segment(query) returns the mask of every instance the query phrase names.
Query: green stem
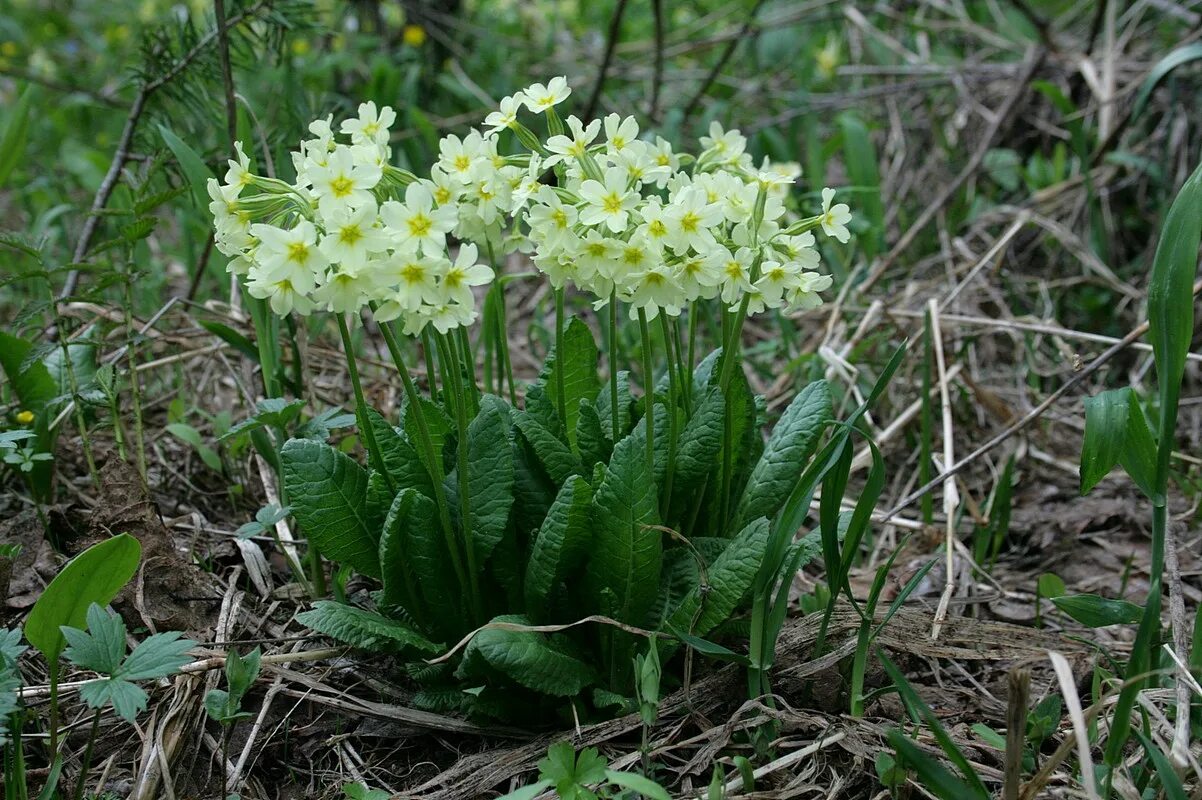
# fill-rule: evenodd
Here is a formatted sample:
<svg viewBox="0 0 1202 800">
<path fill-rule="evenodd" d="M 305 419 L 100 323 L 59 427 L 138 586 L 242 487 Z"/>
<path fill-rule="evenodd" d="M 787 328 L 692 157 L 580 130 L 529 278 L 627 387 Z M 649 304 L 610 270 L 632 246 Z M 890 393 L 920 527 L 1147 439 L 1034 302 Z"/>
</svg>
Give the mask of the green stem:
<svg viewBox="0 0 1202 800">
<path fill-rule="evenodd" d="M 498 328 L 497 334 L 497 344 L 501 362 L 498 366 L 498 374 L 504 368 L 504 376 L 508 381 L 511 406 L 517 407 L 517 395 L 516 386 L 510 353 L 507 326 L 507 313 L 504 289 L 505 283 L 501 278 L 501 270 L 497 263 L 492 242 L 488 239 L 487 247 L 490 263 L 495 275 L 494 288 L 497 293 L 496 304 L 496 316 Z M 501 383 L 500 374 L 497 383 Z"/>
<path fill-rule="evenodd" d="M 395 495 L 396 487 L 387 469 L 367 413 L 367 408 L 355 359 L 353 344 L 344 314 L 335 314 L 338 323 L 356 404 L 356 415 L 372 467 L 382 475 L 388 488 L 390 495 Z"/>
<path fill-rule="evenodd" d="M 462 386 L 462 371 L 453 341 L 448 335 L 438 337 L 440 345 L 440 359 L 445 358 L 450 364 L 455 383 L 448 386 L 448 396 L 457 396 L 453 404 L 458 433 L 457 452 L 457 470 L 460 511 L 460 525 L 465 548 L 471 601 L 474 614 L 479 619 L 481 615 L 481 600 L 478 582 L 478 567 L 472 527 L 470 487 L 468 464 L 468 419 L 465 392 Z"/>
<path fill-rule="evenodd" d="M 58 753 L 58 735 L 59 715 L 58 686 L 60 674 L 60 661 L 57 657 L 49 661 L 48 668 L 49 702 L 49 718 L 48 722 L 49 744 L 48 762 L 52 764 Z"/>
<path fill-rule="evenodd" d="M 862 717 L 864 709 L 864 687 L 868 652 L 871 642 L 871 617 L 861 621 L 857 639 L 857 645 L 853 660 L 850 682 L 850 716 L 854 718 Z"/>
<path fill-rule="evenodd" d="M 556 405 L 561 424 L 567 427 L 567 419 L 566 394 L 564 382 L 565 367 L 563 346 L 565 322 L 565 292 L 562 287 L 555 290 L 555 359 L 556 363 L 555 378 Z"/>
<path fill-rule="evenodd" d="M 420 335 L 422 344 L 422 351 L 427 379 L 427 384 L 430 396 L 434 402 L 438 402 L 439 395 L 437 378 L 436 355 L 428 329 L 423 329 Z"/>
<path fill-rule="evenodd" d="M 403 355 L 394 333 L 388 323 L 381 322 L 379 326 L 395 366 L 401 378 L 408 405 L 412 410 L 418 433 L 419 445 L 424 451 L 427 470 L 430 477 L 448 552 L 460 586 L 465 590 L 469 585 L 452 524 L 445 490 L 442 466 L 433 442 L 417 388 L 403 359 Z"/>
<path fill-rule="evenodd" d="M 654 383 L 653 358 L 650 334 L 645 312 L 640 308 L 638 314 L 642 346 L 644 395 L 645 405 L 646 454 L 649 479 L 654 483 Z"/>
<path fill-rule="evenodd" d="M 608 306 L 609 340 L 609 352 L 608 357 L 610 397 L 611 427 L 611 433 L 614 445 L 618 442 L 619 436 L 618 363 L 617 323 L 618 305 L 616 290 L 611 292 Z"/>
<path fill-rule="evenodd" d="M 75 800 L 83 800 L 86 784 L 86 780 L 91 764 L 95 742 L 97 738 L 101 719 L 102 708 L 97 708 L 93 715 L 93 719 L 88 740 L 82 760 L 74 794 Z"/>
<path fill-rule="evenodd" d="M 679 379 L 673 357 L 675 348 L 671 345 L 674 339 L 667 316 L 661 312 L 660 316 L 662 332 L 669 349 L 668 367 L 669 389 L 668 419 L 669 425 L 669 436 L 664 487 L 661 502 L 661 519 L 666 520 L 669 512 L 673 486 L 678 430 L 677 408 L 679 391 L 678 384 Z"/>
<path fill-rule="evenodd" d="M 455 335 L 462 353 L 463 361 L 463 370 L 461 374 L 466 382 L 465 386 L 468 388 L 467 396 L 470 401 L 473 415 L 479 414 L 479 388 L 476 382 L 475 361 L 466 327 L 461 327 L 455 330 Z"/>
</svg>

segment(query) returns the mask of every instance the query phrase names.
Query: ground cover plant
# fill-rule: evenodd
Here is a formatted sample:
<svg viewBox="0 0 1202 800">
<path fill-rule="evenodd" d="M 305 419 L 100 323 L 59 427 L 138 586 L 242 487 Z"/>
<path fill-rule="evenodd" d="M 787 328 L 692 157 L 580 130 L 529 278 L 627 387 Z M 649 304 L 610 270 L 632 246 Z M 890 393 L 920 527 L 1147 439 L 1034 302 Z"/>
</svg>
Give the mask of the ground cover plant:
<svg viewBox="0 0 1202 800">
<path fill-rule="evenodd" d="M 1202 785 L 1198 530 L 1198 258 L 1202 221 L 1197 113 L 1199 11 L 1191 2 L 700 2 L 196 0 L 58 4 L 17 0 L 0 10 L 0 210 L 0 742 L 5 798 L 986 797 L 1186 798 Z"/>
</svg>

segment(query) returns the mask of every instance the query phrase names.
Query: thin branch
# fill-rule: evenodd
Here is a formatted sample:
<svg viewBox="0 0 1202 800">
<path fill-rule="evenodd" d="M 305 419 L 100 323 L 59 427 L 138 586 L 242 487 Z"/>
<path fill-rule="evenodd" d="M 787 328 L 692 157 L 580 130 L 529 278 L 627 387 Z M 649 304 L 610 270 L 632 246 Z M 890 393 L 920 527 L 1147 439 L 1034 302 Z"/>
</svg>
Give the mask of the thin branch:
<svg viewBox="0 0 1202 800">
<path fill-rule="evenodd" d="M 610 66 L 620 32 L 621 23 L 627 4 L 627 0 L 618 0 L 616 7 L 612 16 L 607 36 L 606 46 L 603 57 L 594 86 L 583 114 L 583 119 L 588 120 L 594 118 L 608 70 Z"/>
<path fill-rule="evenodd" d="M 663 5 L 663 0 L 651 0 L 654 20 L 654 50 L 653 73 L 648 113 L 649 120 L 654 122 L 658 119 L 659 111 L 659 100 L 663 76 L 664 58 L 664 41 L 665 35 Z"/>
<path fill-rule="evenodd" d="M 710 87 L 733 54 L 738 45 L 748 34 L 754 25 L 756 16 L 763 5 L 765 0 L 756 0 L 745 22 L 736 36 L 731 38 L 722 54 L 685 108 L 683 115 L 683 119 L 686 123 L 693 114 Z"/>
<path fill-rule="evenodd" d="M 237 117 L 234 87 L 230 57 L 229 34 L 226 19 L 224 0 L 214 0 L 215 24 L 218 37 L 218 45 L 226 106 L 228 145 L 232 155 L 237 137 Z"/>
</svg>

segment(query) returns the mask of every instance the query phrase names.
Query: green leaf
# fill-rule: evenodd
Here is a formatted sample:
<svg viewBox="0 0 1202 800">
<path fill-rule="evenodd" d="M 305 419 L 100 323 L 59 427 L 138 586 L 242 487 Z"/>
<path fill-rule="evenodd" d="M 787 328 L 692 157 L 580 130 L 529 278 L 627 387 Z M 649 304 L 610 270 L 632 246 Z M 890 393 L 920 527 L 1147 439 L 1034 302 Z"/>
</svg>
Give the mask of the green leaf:
<svg viewBox="0 0 1202 800">
<path fill-rule="evenodd" d="M 148 700 L 146 692 L 136 685 L 121 678 L 103 678 L 85 683 L 80 689 L 80 696 L 90 708 L 97 709 L 101 708 L 106 704 L 111 704 L 117 714 L 128 722 L 133 722 L 138 713 L 146 709 Z"/>
<path fill-rule="evenodd" d="M 287 400 L 283 398 L 267 398 L 257 402 L 255 413 L 248 418 L 236 424 L 220 437 L 218 441 L 224 441 L 246 432 L 267 426 L 285 429 L 294 422 L 306 403 L 302 399 Z"/>
<path fill-rule="evenodd" d="M 1167 484 L 1170 455 L 1173 448 L 1180 390 L 1187 356 L 1194 331 L 1194 305 L 1192 287 L 1197 272 L 1199 243 L 1202 238 L 1202 164 L 1188 178 L 1168 211 L 1156 250 L 1148 285 L 1148 307 L 1149 335 L 1153 347 L 1160 399 L 1160 422 L 1154 494 L 1163 494 Z"/>
<path fill-rule="evenodd" d="M 1142 491 L 1151 496 L 1153 489 L 1156 447 L 1141 406 L 1133 390 L 1128 387 L 1103 392 L 1085 400 L 1086 424 L 1082 447 L 1080 474 L 1081 494 L 1086 494 L 1118 464 L 1123 464 Z"/>
<path fill-rule="evenodd" d="M 176 630 L 152 635 L 136 646 L 121 666 L 118 676 L 130 681 L 145 680 L 169 676 L 176 673 L 184 665 L 192 661 L 186 652 L 196 644 L 192 641 L 180 638 L 182 634 Z"/>
<path fill-rule="evenodd" d="M 1047 599 L 1064 596 L 1066 592 L 1066 587 L 1062 579 L 1052 573 L 1042 573 L 1037 580 L 1037 591 L 1040 597 Z"/>
<path fill-rule="evenodd" d="M 592 540 L 591 513 L 592 490 L 588 482 L 579 476 L 572 476 L 565 481 L 536 536 L 528 559 L 524 584 L 527 611 L 536 619 L 540 619 L 556 586 L 584 560 Z"/>
<path fill-rule="evenodd" d="M 954 775 L 925 751 L 920 748 L 898 729 L 888 731 L 889 743 L 895 748 L 906 764 L 912 767 L 917 774 L 922 785 L 941 800 L 987 800 L 988 795 L 979 793 L 959 778 Z"/>
<path fill-rule="evenodd" d="M 185 423 L 176 422 L 166 425 L 165 430 L 192 447 L 207 467 L 216 472 L 223 472 L 223 466 L 220 456 L 206 443 L 198 430 L 192 426 Z"/>
<path fill-rule="evenodd" d="M 31 83 L 21 94 L 15 105 L 7 115 L 7 121 L 0 139 L 0 189 L 3 187 L 23 155 L 28 134 L 31 105 L 35 95 L 36 87 Z"/>
<path fill-rule="evenodd" d="M 580 400 L 593 398 L 597 394 L 598 381 L 597 377 L 598 351 L 591 330 L 580 318 L 572 318 L 564 330 L 562 356 L 553 349 L 547 358 L 545 370 L 546 378 L 544 389 L 550 397 L 556 397 L 558 377 L 561 373 L 564 391 L 566 419 L 561 421 L 573 448 L 577 446 L 577 426 L 580 413 Z"/>
<path fill-rule="evenodd" d="M 878 250 L 880 237 L 884 230 L 884 211 L 881 199 L 880 182 L 878 167 L 879 160 L 868 129 L 860 117 L 851 111 L 838 116 L 843 138 L 844 161 L 855 193 L 852 202 L 870 226 L 870 230 L 859 240 L 870 260 Z"/>
<path fill-rule="evenodd" d="M 612 393 L 608 383 L 600 389 L 596 396 L 595 406 L 605 434 L 610 442 L 616 442 L 626 435 L 630 431 L 632 416 L 632 408 L 634 401 L 630 388 L 630 372 L 623 370 L 617 373 L 618 419 L 619 430 L 616 435 L 612 429 L 613 419 L 611 411 Z"/>
<path fill-rule="evenodd" d="M 525 438 L 552 480 L 557 486 L 562 485 L 569 476 L 579 474 L 583 471 L 581 462 L 569 445 L 559 439 L 534 416 L 524 411 L 515 411 L 513 418 L 514 424 Z"/>
<path fill-rule="evenodd" d="M 504 401 L 492 395 L 485 395 L 481 400 L 480 411 L 468 426 L 467 436 L 468 458 L 468 484 L 470 495 L 471 530 L 477 554 L 477 563 L 483 565 L 504 536 L 514 498 L 514 461 L 508 430 L 509 410 Z"/>
<path fill-rule="evenodd" d="M 670 617 L 668 624 L 673 628 L 698 636 L 704 636 L 728 618 L 748 593 L 760 568 L 767 547 L 770 524 L 766 518 L 761 517 L 751 522 L 731 541 L 729 545 L 706 571 L 708 586 L 697 585 L 686 596 Z"/>
<path fill-rule="evenodd" d="M 90 547 L 68 563 L 44 590 L 27 617 L 25 631 L 26 639 L 52 663 L 57 661 L 66 643 L 61 627 L 79 628 L 83 626 L 88 609 L 92 604 L 107 605 L 134 575 L 140 558 L 141 546 L 137 540 L 126 534 L 120 534 Z"/>
<path fill-rule="evenodd" d="M 1143 612 L 1143 607 L 1124 600 L 1110 599 L 1090 594 L 1076 594 L 1078 595 L 1056 596 L 1049 598 L 1055 606 L 1078 622 L 1091 628 L 1096 628 L 1119 624 L 1132 624 L 1139 621 Z"/>
<path fill-rule="evenodd" d="M 500 797 L 496 800 L 533 800 L 553 785 L 549 780 L 541 780 L 526 787 L 521 787 Z"/>
<path fill-rule="evenodd" d="M 404 488 L 399 491 L 393 501 L 383 525 L 379 548 L 383 589 L 383 603 L 384 608 L 401 607 L 413 614 L 420 614 L 421 609 L 418 579 L 409 545 L 409 537 L 430 536 L 436 519 L 428 513 L 431 509 L 427 504 L 419 504 L 420 496 L 414 488 Z"/>
<path fill-rule="evenodd" d="M 258 365 L 260 357 L 258 349 L 250 339 L 226 325 L 217 322 L 201 320 L 198 324 L 224 341 L 253 363 Z"/>
<path fill-rule="evenodd" d="M 378 551 L 377 532 L 369 529 L 367 517 L 367 472 L 349 457 L 324 443 L 302 439 L 293 439 L 286 442 L 280 453 L 283 480 L 295 517 L 303 528 L 306 536 L 326 557 L 348 564 L 361 573 L 376 578 L 381 574 Z"/>
<path fill-rule="evenodd" d="M 419 494 L 414 499 L 409 517 L 414 524 L 400 526 L 403 540 L 387 547 L 399 546 L 418 580 L 418 589 L 426 607 L 433 611 L 430 623 L 442 635 L 452 636 L 461 634 L 464 625 L 462 614 L 463 599 L 434 502 Z"/>
<path fill-rule="evenodd" d="M 773 517 L 787 499 L 790 490 L 815 452 L 822 433 L 833 414 L 828 385 L 823 379 L 807 385 L 792 401 L 776 425 L 768 439 L 764 451 L 752 471 L 735 515 L 736 528 L 757 517 Z"/>
<path fill-rule="evenodd" d="M 580 401 L 579 415 L 576 428 L 576 442 L 584 474 L 589 474 L 597 463 L 607 462 L 612 452 L 612 443 L 606 436 L 596 404 L 587 399 Z"/>
<path fill-rule="evenodd" d="M 419 402 L 432 444 L 436 463 L 432 465 L 426 462 L 428 458 L 424 447 L 417 451 L 422 463 L 433 472 L 446 472 L 443 468 L 443 451 L 446 440 L 451 428 L 450 422 L 439 405 L 425 398 L 420 398 Z M 422 441 L 414 410 L 410 403 L 406 402 L 402 411 L 402 426 L 410 443 Z"/>
<path fill-rule="evenodd" d="M 651 527 L 659 523 L 655 488 L 646 462 L 644 437 L 636 433 L 628 436 L 618 443 L 593 500 L 594 547 L 587 571 L 594 596 L 600 599 L 604 592 L 611 591 L 616 604 L 612 614 L 620 621 L 638 624 L 655 599 L 662 562 L 662 533 Z"/>
<path fill-rule="evenodd" d="M 1202 43 L 1195 42 L 1172 50 L 1158 61 L 1149 72 L 1139 90 L 1131 112 L 1131 118 L 1136 120 L 1142 112 L 1156 86 L 1169 74 L 1178 67 L 1191 61 L 1202 58 Z"/>
<path fill-rule="evenodd" d="M 429 653 L 438 652 L 441 648 L 406 625 L 377 613 L 331 601 L 316 601 L 313 609 L 297 615 L 297 620 L 324 635 L 361 649 L 382 652 L 393 652 L 403 650 L 413 650 Z"/>
<path fill-rule="evenodd" d="M 201 157 L 186 143 L 167 127 L 159 124 L 159 130 L 163 140 L 176 158 L 189 184 L 193 198 L 197 208 L 203 209 L 207 208 L 209 200 L 207 186 L 207 181 L 214 176 Z"/>
<path fill-rule="evenodd" d="M 612 770 L 605 770 L 605 777 L 612 784 L 636 792 L 638 795 L 656 800 L 671 800 L 670 796 L 666 790 L 653 780 L 637 774 Z"/>
<path fill-rule="evenodd" d="M 374 408 L 367 407 L 367 417 L 382 455 L 385 466 L 394 485 L 398 490 L 409 487 L 415 488 L 423 495 L 434 498 L 433 485 L 430 475 L 413 445 Z"/>
<path fill-rule="evenodd" d="M 40 413 L 60 394 L 57 384 L 46 365 L 41 360 L 30 360 L 30 354 L 34 348 L 32 343 L 0 330 L 0 367 L 4 372 L 23 409 Z"/>
<path fill-rule="evenodd" d="M 676 458 L 675 473 L 675 492 L 688 497 L 713 468 L 722 444 L 725 401 L 720 388 L 714 387 L 706 392 L 682 431 Z"/>
<path fill-rule="evenodd" d="M 68 644 L 62 655 L 68 661 L 84 669 L 111 676 L 117 672 L 126 653 L 126 626 L 119 615 L 107 613 L 100 605 L 93 603 L 88 609 L 86 615 L 87 630 L 62 625 L 61 630 Z"/>
<path fill-rule="evenodd" d="M 593 667 L 573 652 L 566 637 L 535 632 L 485 628 L 472 639 L 468 649 L 481 657 L 492 667 L 516 683 L 540 693 L 565 697 L 575 696 L 597 679 Z M 518 615 L 504 615 L 494 618 L 492 623 L 507 623 L 528 626 L 532 624 L 528 618 Z M 468 661 L 468 652 L 463 659 Z"/>
<path fill-rule="evenodd" d="M 1136 729 L 1131 729 L 1155 767 L 1157 775 L 1160 779 L 1161 787 L 1167 800 L 1186 800 L 1187 795 L 1181 780 L 1173 766 L 1165 755 L 1143 731 Z"/>
</svg>

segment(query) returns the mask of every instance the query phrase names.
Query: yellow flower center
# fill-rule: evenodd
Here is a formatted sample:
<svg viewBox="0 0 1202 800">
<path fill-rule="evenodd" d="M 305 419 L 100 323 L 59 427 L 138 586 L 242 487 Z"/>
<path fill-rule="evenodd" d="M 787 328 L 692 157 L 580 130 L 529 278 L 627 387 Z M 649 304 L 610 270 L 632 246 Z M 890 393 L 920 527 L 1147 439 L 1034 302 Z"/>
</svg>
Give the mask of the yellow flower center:
<svg viewBox="0 0 1202 800">
<path fill-rule="evenodd" d="M 558 229 L 566 229 L 568 225 L 568 221 L 565 212 L 561 209 L 557 209 L 552 212 L 551 218 Z"/>
<path fill-rule="evenodd" d="M 453 161 L 453 165 L 456 171 L 463 172 L 467 171 L 471 165 L 471 161 L 470 157 L 464 154 L 462 154 L 455 157 Z"/>
<path fill-rule="evenodd" d="M 309 248 L 304 242 L 295 242 L 288 245 L 287 258 L 291 261 L 295 262 L 299 264 L 303 264 L 307 262 L 309 254 Z"/>
<path fill-rule="evenodd" d="M 667 229 L 663 222 L 659 220 L 652 220 L 648 226 L 648 232 L 654 237 L 659 238 L 667 235 Z"/>
<path fill-rule="evenodd" d="M 602 198 L 602 206 L 604 211 L 609 214 L 616 214 L 622 210 L 622 199 L 617 192 L 611 192 Z"/>
<path fill-rule="evenodd" d="M 741 278 L 743 274 L 743 269 L 741 263 L 735 260 L 731 260 L 725 266 L 725 272 L 728 277 L 736 280 Z"/>
<path fill-rule="evenodd" d="M 696 232 L 700 223 L 700 217 L 691 211 L 689 211 L 681 217 L 680 223 L 682 230 L 691 233 Z"/>
<path fill-rule="evenodd" d="M 339 242 L 348 246 L 353 246 L 362 239 L 364 235 L 359 225 L 347 225 L 339 229 Z"/>
<path fill-rule="evenodd" d="M 442 186 L 435 187 L 433 194 L 434 198 L 439 205 L 443 205 L 450 201 L 451 197 L 451 193 L 450 190 Z"/>
<path fill-rule="evenodd" d="M 401 273 L 402 280 L 409 284 L 418 284 L 424 282 L 427 273 L 421 264 L 411 262 L 407 264 L 402 268 Z"/>
<path fill-rule="evenodd" d="M 349 196 L 354 189 L 354 183 L 345 175 L 340 175 L 329 182 L 330 189 L 333 195 L 338 198 Z"/>
<path fill-rule="evenodd" d="M 16 414 L 16 420 L 19 424 L 26 425 L 31 423 L 35 420 L 35 415 L 32 411 L 26 410 L 22 410 Z"/>
<path fill-rule="evenodd" d="M 432 220 L 423 213 L 419 213 L 408 220 L 408 226 L 411 236 L 420 238 L 426 236 L 430 231 L 432 224 Z"/>
</svg>

